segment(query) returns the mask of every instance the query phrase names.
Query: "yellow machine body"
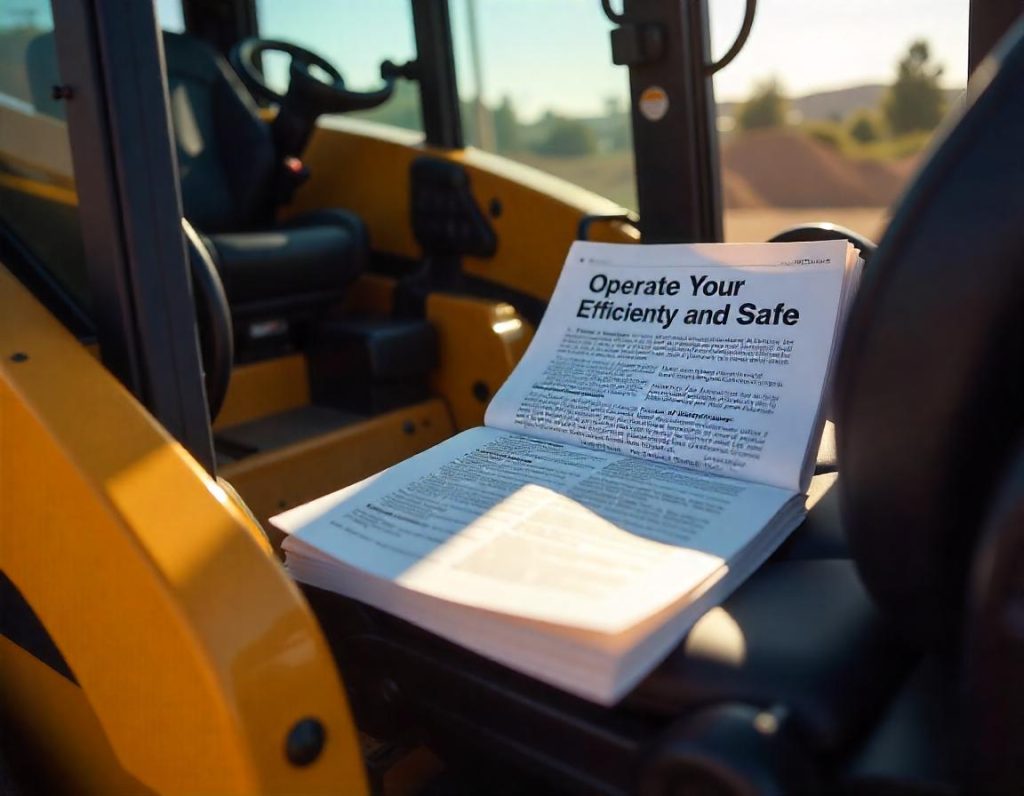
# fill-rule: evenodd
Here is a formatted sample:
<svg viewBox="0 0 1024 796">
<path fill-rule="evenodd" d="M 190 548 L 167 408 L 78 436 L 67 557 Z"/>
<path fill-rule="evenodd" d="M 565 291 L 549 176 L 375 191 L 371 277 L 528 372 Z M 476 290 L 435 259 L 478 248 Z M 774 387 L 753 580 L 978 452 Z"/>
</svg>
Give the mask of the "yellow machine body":
<svg viewBox="0 0 1024 796">
<path fill-rule="evenodd" d="M 45 771 L 48 787 L 65 792 L 250 793 L 360 793 L 367 787 L 360 746 L 332 657 L 306 603 L 273 554 L 281 538 L 267 539 L 238 505 L 101 365 L 95 346 L 83 346 L 5 270 L 0 267 L 0 567 L 53 640 L 72 674 L 70 678 L 7 639 L 0 638 L 0 707 L 28 762 Z M 408 219 L 408 168 L 425 153 L 458 161 L 468 170 L 478 203 L 500 202 L 502 213 L 493 223 L 502 243 L 493 259 L 466 261 L 465 270 L 540 299 L 548 297 L 582 215 L 615 212 L 616 206 L 580 188 L 478 151 L 431 152 L 417 138 L 366 123 L 333 118 L 316 132 L 307 158 L 314 176 L 290 209 L 342 205 L 364 217 L 379 252 L 411 257 L 418 254 Z M 433 398 L 317 437 L 227 464 L 220 470 L 258 520 L 355 482 L 483 421 L 486 399 L 510 373 L 532 337 L 533 327 L 505 302 L 437 293 L 428 297 L 425 314 L 438 333 L 439 363 L 430 380 Z M 308 364 L 303 352 L 237 366 L 214 431 L 310 404 Z M 6 195 L 74 209 L 74 189 L 44 175 L 28 180 L 2 175 Z M 287 736 L 297 722 L 312 716 L 327 729 L 324 750 L 312 765 L 296 767 L 286 757 Z M 395 279 L 364 275 L 347 298 L 350 311 L 384 315 L 391 310 Z M 595 237 L 626 242 L 636 236 L 631 226 L 595 224 Z M 327 164 L 341 160 L 352 165 L 343 184 L 332 180 Z"/>
</svg>

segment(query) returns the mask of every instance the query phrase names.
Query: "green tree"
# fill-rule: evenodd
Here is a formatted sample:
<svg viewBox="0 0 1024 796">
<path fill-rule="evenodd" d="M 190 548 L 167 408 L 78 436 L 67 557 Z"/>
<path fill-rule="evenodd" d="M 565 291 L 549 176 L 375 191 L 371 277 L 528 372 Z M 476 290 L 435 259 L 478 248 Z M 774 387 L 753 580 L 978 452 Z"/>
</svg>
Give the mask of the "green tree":
<svg viewBox="0 0 1024 796">
<path fill-rule="evenodd" d="M 755 89 L 754 94 L 740 107 L 737 118 L 738 127 L 743 130 L 748 130 L 778 127 L 785 125 L 788 106 L 788 102 L 784 96 L 778 83 L 774 78 L 758 85 Z"/>
<path fill-rule="evenodd" d="M 896 80 L 887 93 L 883 103 L 883 111 L 891 131 L 895 136 L 918 131 L 930 131 L 938 125 L 945 110 L 945 99 L 938 81 L 943 71 L 942 65 L 931 65 L 929 47 L 926 41 L 919 40 L 912 43 L 906 56 L 899 62 Z"/>
<path fill-rule="evenodd" d="M 604 135 L 607 141 L 608 147 L 611 151 L 631 150 L 631 117 L 621 97 L 611 96 L 605 98 Z"/>
<path fill-rule="evenodd" d="M 520 151 L 522 147 L 519 123 L 510 97 L 504 96 L 501 103 L 493 112 L 493 123 L 495 138 L 496 151 L 500 153 L 507 153 Z"/>
<path fill-rule="evenodd" d="M 871 112 L 864 109 L 853 114 L 848 121 L 847 127 L 850 137 L 859 143 L 864 144 L 871 143 L 882 138 L 877 117 Z"/>
<path fill-rule="evenodd" d="M 536 147 L 535 151 L 539 154 L 570 157 L 581 156 L 594 153 L 597 148 L 596 136 L 593 130 L 580 120 L 561 117 L 554 117 L 550 123 L 547 134 Z"/>
</svg>

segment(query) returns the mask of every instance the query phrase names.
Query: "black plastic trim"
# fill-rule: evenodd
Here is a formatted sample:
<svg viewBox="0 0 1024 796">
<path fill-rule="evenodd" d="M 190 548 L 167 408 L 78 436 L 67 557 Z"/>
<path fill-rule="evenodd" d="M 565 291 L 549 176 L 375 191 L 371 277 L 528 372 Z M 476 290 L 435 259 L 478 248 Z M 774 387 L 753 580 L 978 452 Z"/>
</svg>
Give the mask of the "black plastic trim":
<svg viewBox="0 0 1024 796">
<path fill-rule="evenodd" d="M 547 300 L 514 289 L 492 280 L 460 272 L 457 290 L 445 289 L 437 292 L 465 294 L 473 297 L 503 301 L 513 306 L 519 315 L 536 327 L 544 315 L 548 304 Z M 372 256 L 369 272 L 401 280 L 417 272 L 420 261 L 395 255 L 384 255 L 376 253 Z"/>
</svg>

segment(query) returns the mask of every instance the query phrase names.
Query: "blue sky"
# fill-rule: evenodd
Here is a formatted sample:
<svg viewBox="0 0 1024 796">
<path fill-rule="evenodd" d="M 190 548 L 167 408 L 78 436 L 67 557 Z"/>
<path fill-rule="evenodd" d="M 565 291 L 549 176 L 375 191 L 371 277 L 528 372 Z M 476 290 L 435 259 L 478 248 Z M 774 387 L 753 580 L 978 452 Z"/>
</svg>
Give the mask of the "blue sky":
<svg viewBox="0 0 1024 796">
<path fill-rule="evenodd" d="M 744 99 L 757 81 L 776 76 L 791 95 L 864 83 L 890 81 L 897 61 L 915 38 L 927 38 L 937 60 L 946 66 L 945 83 L 954 88 L 965 84 L 969 0 L 760 0 L 755 24 L 745 50 L 715 81 L 718 99 Z M 466 2 L 476 2 L 485 98 L 491 103 L 509 94 L 521 115 L 530 118 L 551 107 L 569 114 L 599 114 L 608 97 L 626 97 L 626 70 L 611 65 L 607 23 L 596 0 L 450 0 L 461 91 L 468 97 L 475 90 L 470 67 Z M 298 40 L 334 60 L 353 87 L 373 84 L 381 58 L 406 59 L 412 57 L 414 45 L 407 0 L 258 0 L 261 34 Z M 719 55 L 728 48 L 742 19 L 743 0 L 711 0 L 713 51 Z"/>
</svg>

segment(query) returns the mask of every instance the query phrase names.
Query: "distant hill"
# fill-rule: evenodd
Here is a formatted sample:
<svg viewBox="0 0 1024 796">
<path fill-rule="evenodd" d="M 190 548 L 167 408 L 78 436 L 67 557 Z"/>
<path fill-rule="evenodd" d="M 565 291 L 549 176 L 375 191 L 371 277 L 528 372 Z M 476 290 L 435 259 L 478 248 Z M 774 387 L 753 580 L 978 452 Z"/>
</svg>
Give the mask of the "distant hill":
<svg viewBox="0 0 1024 796">
<path fill-rule="evenodd" d="M 854 111 L 863 108 L 871 109 L 879 107 L 888 87 L 883 84 L 868 84 L 829 91 L 818 92 L 800 97 L 790 98 L 790 107 L 805 119 L 813 120 L 842 119 Z M 741 102 L 718 102 L 718 112 L 720 116 L 733 116 Z M 962 93 L 963 89 L 946 89 L 947 101 L 951 103 Z"/>
</svg>

